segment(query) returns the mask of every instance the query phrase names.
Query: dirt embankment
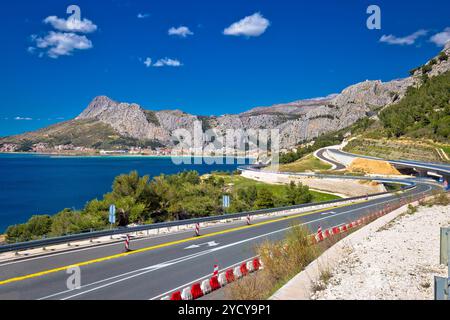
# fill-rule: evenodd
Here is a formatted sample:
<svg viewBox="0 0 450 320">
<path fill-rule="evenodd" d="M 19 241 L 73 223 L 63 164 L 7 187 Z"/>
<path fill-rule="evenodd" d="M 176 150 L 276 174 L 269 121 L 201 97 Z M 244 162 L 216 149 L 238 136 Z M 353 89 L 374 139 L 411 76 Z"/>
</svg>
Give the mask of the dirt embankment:
<svg viewBox="0 0 450 320">
<path fill-rule="evenodd" d="M 356 158 L 352 162 L 348 168 L 349 171 L 354 172 L 368 174 L 396 175 L 402 174 L 394 167 L 389 163 L 385 161 L 373 160 L 372 159 Z"/>
</svg>

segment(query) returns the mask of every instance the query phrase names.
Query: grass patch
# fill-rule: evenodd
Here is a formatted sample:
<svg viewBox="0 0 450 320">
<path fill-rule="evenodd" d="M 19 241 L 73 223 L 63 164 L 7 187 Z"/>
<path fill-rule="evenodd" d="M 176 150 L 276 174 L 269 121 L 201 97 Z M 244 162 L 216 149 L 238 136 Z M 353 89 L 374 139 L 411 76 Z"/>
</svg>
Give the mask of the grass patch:
<svg viewBox="0 0 450 320">
<path fill-rule="evenodd" d="M 232 188 L 238 188 L 245 187 L 254 186 L 258 189 L 265 188 L 270 190 L 273 194 L 277 196 L 282 197 L 286 196 L 286 185 L 282 185 L 270 184 L 253 180 L 237 175 L 215 174 L 215 176 L 220 177 L 224 179 L 226 185 L 231 185 Z M 313 202 L 320 202 L 341 199 L 341 197 L 331 194 L 315 191 L 310 190 L 310 192 L 313 196 Z"/>
<path fill-rule="evenodd" d="M 303 226 L 297 225 L 293 225 L 291 229 L 287 232 L 286 237 L 283 241 L 271 242 L 267 241 L 256 248 L 257 252 L 264 264 L 264 269 L 257 273 L 237 281 L 226 287 L 225 295 L 233 300 L 259 300 L 266 299 L 295 275 L 302 271 L 305 267 L 319 256 L 320 252 L 317 246 L 312 245 L 310 241 L 308 229 Z"/>
<path fill-rule="evenodd" d="M 297 172 L 317 171 L 324 170 L 330 170 L 332 166 L 318 159 L 311 154 L 310 154 L 292 163 L 280 165 L 280 171 Z"/>
<path fill-rule="evenodd" d="M 441 162 L 443 161 L 439 155 L 434 144 L 428 141 L 415 140 L 403 138 L 404 139 L 379 139 L 359 138 L 349 142 L 349 143 L 343 150 L 347 152 L 377 157 L 387 159 L 408 159 L 432 162 Z M 440 146 L 447 152 L 448 148 Z"/>
<path fill-rule="evenodd" d="M 410 204 L 408 205 L 407 214 L 411 215 L 415 214 L 418 210 L 417 207 L 414 206 Z"/>
<path fill-rule="evenodd" d="M 440 146 L 441 149 L 446 153 L 449 158 L 450 156 L 450 146 Z"/>
<path fill-rule="evenodd" d="M 431 207 L 435 205 L 442 206 L 446 206 L 450 205 L 450 198 L 449 194 L 448 194 L 443 191 L 435 191 L 432 198 L 427 200 L 423 200 L 419 202 L 419 205 L 424 206 Z"/>
</svg>

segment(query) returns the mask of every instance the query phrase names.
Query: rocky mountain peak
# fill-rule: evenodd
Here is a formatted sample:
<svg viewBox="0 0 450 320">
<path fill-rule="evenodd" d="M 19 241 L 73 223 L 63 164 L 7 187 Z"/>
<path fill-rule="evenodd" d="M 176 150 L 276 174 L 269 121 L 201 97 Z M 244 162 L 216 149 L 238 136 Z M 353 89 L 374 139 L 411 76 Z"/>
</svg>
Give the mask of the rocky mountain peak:
<svg viewBox="0 0 450 320">
<path fill-rule="evenodd" d="M 106 96 L 96 96 L 88 106 L 76 119 L 95 119 L 101 114 L 109 109 L 117 106 L 118 104 L 117 102 L 113 100 Z"/>
</svg>

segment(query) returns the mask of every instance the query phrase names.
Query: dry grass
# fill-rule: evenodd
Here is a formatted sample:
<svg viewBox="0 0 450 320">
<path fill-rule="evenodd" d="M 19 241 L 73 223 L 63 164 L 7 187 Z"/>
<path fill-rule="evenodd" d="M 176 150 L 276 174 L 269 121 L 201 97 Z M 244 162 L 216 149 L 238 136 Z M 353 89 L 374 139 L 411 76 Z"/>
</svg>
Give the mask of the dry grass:
<svg viewBox="0 0 450 320">
<path fill-rule="evenodd" d="M 0 244 L 5 243 L 6 243 L 6 236 L 4 235 L 0 235 Z"/>
<path fill-rule="evenodd" d="M 423 200 L 418 203 L 422 206 L 424 206 L 431 207 L 435 205 L 444 206 L 450 205 L 450 196 L 449 194 L 444 192 L 445 191 L 435 191 L 432 198 L 427 200 Z"/>
<path fill-rule="evenodd" d="M 319 257 L 322 253 L 350 234 L 361 228 L 353 228 L 344 233 L 341 233 L 325 239 L 317 244 L 313 244 L 310 240 L 310 231 L 303 226 L 297 225 L 293 225 L 283 241 L 272 242 L 267 241 L 256 248 L 256 252 L 260 257 L 264 265 L 262 270 L 247 277 L 241 279 L 229 285 L 225 289 L 225 298 L 233 300 L 262 300 L 267 299 L 291 279 L 306 268 L 309 264 Z M 330 270 L 323 269 L 321 273 L 319 281 L 312 286 L 317 285 L 317 291 L 325 289 L 332 276 Z M 363 226 L 368 224 L 375 219 L 369 219 Z"/>
<path fill-rule="evenodd" d="M 301 271 L 310 263 L 318 257 L 319 253 L 319 248 L 310 242 L 309 231 L 303 226 L 295 225 L 288 231 L 284 241 L 272 242 L 266 241 L 257 248 L 257 252 L 263 262 L 264 266 L 263 270 L 249 277 L 244 278 L 228 286 L 226 292 L 227 297 L 234 300 L 243 300 L 266 299 L 290 279 Z"/>
<path fill-rule="evenodd" d="M 369 159 L 360 158 L 356 158 L 352 162 L 348 168 L 349 171 L 354 172 L 369 174 L 375 174 L 396 175 L 400 175 L 400 172 L 387 162 Z"/>
</svg>

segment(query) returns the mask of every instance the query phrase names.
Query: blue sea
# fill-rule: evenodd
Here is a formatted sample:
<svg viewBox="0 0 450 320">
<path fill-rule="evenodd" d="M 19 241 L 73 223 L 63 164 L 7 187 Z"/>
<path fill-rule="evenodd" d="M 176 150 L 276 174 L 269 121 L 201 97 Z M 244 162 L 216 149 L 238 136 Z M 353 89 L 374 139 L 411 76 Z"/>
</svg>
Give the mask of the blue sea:
<svg viewBox="0 0 450 320">
<path fill-rule="evenodd" d="M 132 156 L 78 157 L 70 157 L 29 154 L 0 154 L 0 234 L 10 225 L 26 222 L 32 215 L 41 214 L 55 214 L 65 208 L 81 209 L 90 200 L 101 197 L 110 190 L 115 176 L 137 170 L 142 175 L 157 176 L 161 174 L 173 174 L 187 170 L 197 170 L 201 175 L 213 171 L 233 171 L 239 166 L 236 161 L 232 164 L 218 164 L 208 165 L 204 163 L 199 165 L 189 164 L 175 165 L 170 157 L 136 157 Z"/>
</svg>

